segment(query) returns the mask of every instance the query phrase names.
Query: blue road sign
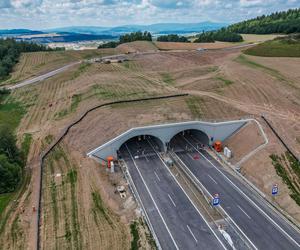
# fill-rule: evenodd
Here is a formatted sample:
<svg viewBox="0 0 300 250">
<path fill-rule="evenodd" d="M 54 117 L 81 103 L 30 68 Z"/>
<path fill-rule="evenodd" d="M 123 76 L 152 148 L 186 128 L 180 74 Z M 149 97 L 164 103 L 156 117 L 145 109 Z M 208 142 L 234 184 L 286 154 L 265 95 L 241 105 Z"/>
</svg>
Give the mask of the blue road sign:
<svg viewBox="0 0 300 250">
<path fill-rule="evenodd" d="M 276 184 L 272 186 L 272 195 L 277 195 L 278 193 L 278 185 Z"/>
<path fill-rule="evenodd" d="M 220 199 L 218 194 L 215 194 L 213 199 L 212 204 L 214 206 L 216 206 L 220 204 Z"/>
</svg>

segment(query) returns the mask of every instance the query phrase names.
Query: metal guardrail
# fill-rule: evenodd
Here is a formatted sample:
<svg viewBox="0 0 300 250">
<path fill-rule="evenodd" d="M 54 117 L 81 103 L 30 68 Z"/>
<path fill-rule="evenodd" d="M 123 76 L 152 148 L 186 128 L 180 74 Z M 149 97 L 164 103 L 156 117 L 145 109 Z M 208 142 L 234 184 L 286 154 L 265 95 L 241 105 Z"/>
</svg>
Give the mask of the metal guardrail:
<svg viewBox="0 0 300 250">
<path fill-rule="evenodd" d="M 138 192 L 130 174 L 127 167 L 126 163 L 123 161 L 122 161 L 125 166 L 125 167 L 126 170 L 124 172 L 123 167 L 121 167 L 123 174 L 128 182 L 130 190 L 138 204 L 141 208 L 143 210 L 143 214 L 146 222 L 152 234 L 157 246 L 158 250 L 162 250 L 162 248 L 159 241 L 157 236 L 155 232 L 152 224 L 149 218 L 146 210 L 143 204 Z"/>
<path fill-rule="evenodd" d="M 62 133 L 56 140 L 56 141 L 51 144 L 45 151 L 41 153 L 40 158 L 40 171 L 38 193 L 38 199 L 37 218 L 37 222 L 36 249 L 39 250 L 41 246 L 40 247 L 41 239 L 40 231 L 41 223 L 41 204 L 42 196 L 43 172 L 44 162 L 46 158 L 49 154 L 64 138 L 67 135 L 71 128 L 79 123 L 91 112 L 100 108 L 116 104 L 130 103 L 146 101 L 166 99 L 179 97 L 188 96 L 188 94 L 184 93 L 182 94 L 178 94 L 162 96 L 143 98 L 127 100 L 123 100 L 110 102 L 98 105 L 84 112 L 80 117 L 65 128 Z"/>
</svg>

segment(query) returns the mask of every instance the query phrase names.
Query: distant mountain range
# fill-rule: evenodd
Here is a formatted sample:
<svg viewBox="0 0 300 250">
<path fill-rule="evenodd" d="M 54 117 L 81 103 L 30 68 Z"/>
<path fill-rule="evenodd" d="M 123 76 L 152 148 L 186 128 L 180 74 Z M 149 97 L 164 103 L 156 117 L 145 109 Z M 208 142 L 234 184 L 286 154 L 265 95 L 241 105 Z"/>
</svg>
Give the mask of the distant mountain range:
<svg viewBox="0 0 300 250">
<path fill-rule="evenodd" d="M 162 23 L 147 25 L 128 25 L 113 27 L 108 27 L 86 26 L 75 26 L 60 28 L 56 28 L 52 29 L 44 30 L 44 32 L 68 32 L 75 33 L 86 34 L 101 35 L 99 34 L 113 35 L 113 36 L 122 34 L 127 33 L 139 31 L 148 31 L 154 34 L 172 34 L 170 33 L 178 34 L 182 34 L 214 30 L 227 26 L 228 25 L 224 23 L 202 22 L 200 23 Z"/>
<path fill-rule="evenodd" d="M 13 37 L 19 40 L 41 43 L 64 42 L 77 42 L 82 41 L 105 40 L 112 40 L 116 39 L 121 35 L 127 33 L 139 31 L 149 31 L 155 36 L 166 34 L 179 34 L 183 35 L 186 34 L 199 33 L 203 31 L 217 30 L 228 25 L 223 23 L 204 22 L 199 23 L 162 23 L 147 25 L 128 25 L 113 27 L 84 26 L 75 26 L 42 30 L 41 31 L 26 29 L 22 29 L 0 30 L 0 37 Z"/>
</svg>

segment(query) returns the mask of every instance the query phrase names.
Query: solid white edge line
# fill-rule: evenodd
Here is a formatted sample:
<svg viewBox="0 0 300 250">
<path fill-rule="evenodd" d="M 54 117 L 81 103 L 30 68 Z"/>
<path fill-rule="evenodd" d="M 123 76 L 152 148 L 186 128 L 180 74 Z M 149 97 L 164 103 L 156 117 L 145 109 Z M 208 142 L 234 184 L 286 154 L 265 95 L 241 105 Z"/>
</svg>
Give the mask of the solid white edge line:
<svg viewBox="0 0 300 250">
<path fill-rule="evenodd" d="M 207 221 L 206 221 L 204 217 L 200 212 L 196 206 L 187 194 L 186 192 L 180 184 L 176 178 L 165 163 L 161 157 L 157 152 L 153 146 L 152 146 L 151 142 L 147 139 L 148 142 L 156 154 L 159 158 L 170 174 L 173 178 L 184 193 L 191 203 L 195 209 L 198 213 L 209 228 L 217 239 L 223 248 L 227 250 L 227 249 L 223 243 L 219 238 Z"/>
<path fill-rule="evenodd" d="M 237 206 L 250 220 L 251 218 L 238 204 Z"/>
<path fill-rule="evenodd" d="M 198 242 L 198 241 L 194 234 L 193 233 L 190 227 L 187 225 L 187 227 L 192 236 L 196 242 L 197 244 Z"/>
<path fill-rule="evenodd" d="M 231 221 L 240 232 L 248 241 L 252 246 L 254 249 L 258 250 L 258 249 L 254 244 L 248 237 L 241 229 L 236 223 L 223 208 L 220 204 L 219 206 L 222 211 Z M 213 198 L 213 195 L 211 194 L 210 193 L 198 179 L 191 171 L 186 165 L 180 158 L 177 154 L 176 154 L 181 163 L 186 167 L 186 169 L 198 182 L 205 191 L 207 193 Z M 234 230 L 236 231 L 235 227 Z M 237 233 L 239 234 L 238 231 Z"/>
<path fill-rule="evenodd" d="M 175 241 L 165 221 L 155 201 L 145 181 L 132 155 L 126 143 L 125 144 L 126 148 L 134 164 L 134 165 L 138 172 L 150 196 L 152 201 L 153 201 L 154 205 L 156 208 L 166 228 L 171 238 L 176 249 L 179 250 L 179 249 L 176 242 Z"/>
<path fill-rule="evenodd" d="M 194 147 L 194 145 L 190 142 L 184 137 L 183 137 L 190 145 L 206 159 L 218 172 L 222 174 L 229 183 L 237 190 L 251 203 L 268 219 L 281 231 L 282 231 L 284 235 L 288 238 L 295 244 L 300 248 L 300 244 L 297 242 L 283 229 L 265 212 L 249 197 L 238 187 L 220 170 L 203 154 L 198 150 Z"/>
<path fill-rule="evenodd" d="M 160 179 L 155 170 L 154 173 L 158 180 L 160 181 Z"/>
<path fill-rule="evenodd" d="M 174 206 L 175 208 L 176 206 L 176 204 L 175 203 L 169 194 L 168 195 L 168 196 Z"/>
<path fill-rule="evenodd" d="M 216 184 L 218 184 L 215 179 L 208 174 L 207 174 L 210 179 Z"/>
</svg>

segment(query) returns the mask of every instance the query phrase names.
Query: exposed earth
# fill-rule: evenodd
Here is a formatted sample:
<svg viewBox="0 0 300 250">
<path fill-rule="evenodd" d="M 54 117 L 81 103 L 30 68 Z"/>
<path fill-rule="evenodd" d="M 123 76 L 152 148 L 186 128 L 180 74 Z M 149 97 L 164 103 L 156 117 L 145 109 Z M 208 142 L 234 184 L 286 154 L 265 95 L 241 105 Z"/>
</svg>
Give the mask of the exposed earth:
<svg viewBox="0 0 300 250">
<path fill-rule="evenodd" d="M 114 176 L 107 173 L 104 167 L 85 156 L 87 152 L 123 132 L 135 126 L 201 119 L 212 121 L 247 118 L 255 118 L 260 122 L 269 140 L 267 145 L 247 160 L 241 164 L 241 173 L 270 198 L 270 189 L 273 183 L 279 183 L 281 192 L 273 201 L 296 221 L 300 222 L 300 208 L 289 195 L 290 191 L 277 174 L 269 156 L 273 154 L 283 154 L 285 149 L 259 116 L 264 115 L 296 154 L 300 155 L 300 58 L 268 58 L 243 55 L 241 48 L 229 50 L 217 50 L 229 44 L 215 44 L 216 49 L 198 52 L 191 45 L 136 42 L 111 50 L 106 50 L 71 52 L 50 52 L 28 53 L 22 57 L 13 74 L 10 83 L 26 79 L 54 69 L 73 61 L 104 55 L 128 53 L 129 61 L 121 64 L 89 64 L 83 63 L 75 66 L 62 73 L 37 84 L 14 90 L 11 98 L 22 103 L 27 110 L 18 129 L 19 140 L 25 132 L 32 134 L 33 140 L 28 160 L 27 168 L 31 175 L 27 188 L 19 195 L 18 200 L 6 208 L 7 219 L 4 230 L 0 231 L 1 249 L 33 249 L 36 226 L 36 212 L 32 211 L 36 204 L 39 169 L 39 157 L 42 151 L 61 134 L 65 127 L 90 108 L 108 101 L 188 92 L 190 96 L 158 101 L 151 101 L 122 105 L 114 105 L 93 111 L 75 126 L 55 150 L 48 156 L 43 174 L 42 205 L 42 249 L 95 249 L 101 245 L 101 249 L 129 249 L 132 237 L 130 227 L 131 222 L 137 219 L 140 242 L 147 250 L 154 247 L 146 225 L 139 220 L 139 211 L 120 172 Z M 244 128 L 225 143 L 233 150 L 233 165 L 264 142 L 255 122 Z M 124 200 L 115 192 L 118 185 L 125 185 L 127 196 Z M 160 49 L 177 51 L 157 51 Z"/>
</svg>

